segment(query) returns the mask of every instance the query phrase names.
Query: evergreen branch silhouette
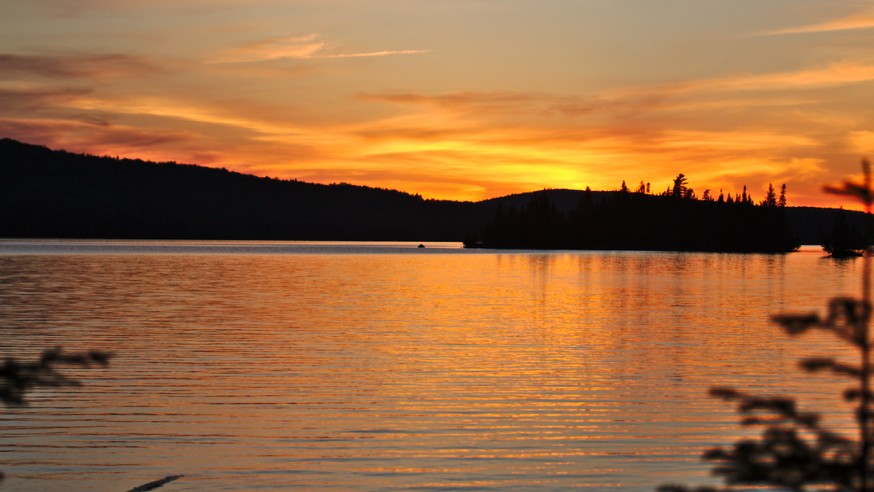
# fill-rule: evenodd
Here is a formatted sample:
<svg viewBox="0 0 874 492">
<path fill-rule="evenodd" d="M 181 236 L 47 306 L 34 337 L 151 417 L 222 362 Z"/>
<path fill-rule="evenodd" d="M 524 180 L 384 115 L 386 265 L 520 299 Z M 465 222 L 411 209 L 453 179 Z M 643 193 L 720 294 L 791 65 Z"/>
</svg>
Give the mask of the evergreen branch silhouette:
<svg viewBox="0 0 874 492">
<path fill-rule="evenodd" d="M 847 375 L 857 379 L 861 378 L 862 374 L 862 369 L 858 367 L 847 364 L 840 363 L 830 358 L 809 358 L 801 361 L 799 364 L 801 368 L 809 372 L 817 372 L 826 370 L 830 370 L 836 374 L 843 375 Z"/>
<path fill-rule="evenodd" d="M 62 387 L 81 386 L 80 382 L 70 378 L 58 371 L 60 366 L 75 366 L 85 368 L 97 366 L 106 367 L 113 354 L 108 352 L 96 351 L 69 354 L 63 352 L 61 348 L 45 350 L 36 362 L 24 363 L 12 358 L 7 358 L 0 368 L 0 402 L 8 406 L 27 406 L 26 393 L 38 387 Z"/>
<path fill-rule="evenodd" d="M 113 356 L 111 352 L 97 351 L 92 351 L 80 353 L 64 353 L 60 347 L 52 349 L 45 350 L 36 362 L 23 363 L 13 358 L 7 358 L 0 367 L 0 403 L 7 406 L 16 407 L 28 406 L 26 398 L 27 393 L 38 387 L 70 387 L 81 386 L 80 382 L 59 372 L 59 367 L 68 366 L 87 368 L 96 366 L 106 367 Z M 4 478 L 4 474 L 0 472 L 0 483 Z"/>
<path fill-rule="evenodd" d="M 869 208 L 874 200 L 874 194 L 872 191 L 870 173 L 870 161 L 863 157 L 862 162 L 864 181 L 861 183 L 849 181 L 844 181 L 841 186 L 827 185 L 823 186 L 823 191 L 830 194 L 849 196 L 856 198 Z"/>
</svg>

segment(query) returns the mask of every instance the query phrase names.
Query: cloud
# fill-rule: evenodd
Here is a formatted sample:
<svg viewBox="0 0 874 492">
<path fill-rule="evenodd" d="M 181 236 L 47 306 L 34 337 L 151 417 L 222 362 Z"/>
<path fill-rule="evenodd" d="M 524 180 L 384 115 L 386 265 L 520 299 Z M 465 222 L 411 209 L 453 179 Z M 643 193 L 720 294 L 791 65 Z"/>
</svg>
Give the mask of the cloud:
<svg viewBox="0 0 874 492">
<path fill-rule="evenodd" d="M 590 115 L 596 113 L 636 112 L 644 107 L 657 104 L 651 97 L 638 100 L 624 99 L 620 100 L 601 97 L 591 98 L 561 96 L 531 92 L 460 92 L 432 95 L 408 92 L 379 94 L 371 93 L 361 93 L 356 97 L 361 100 L 383 102 L 400 105 L 417 105 L 433 107 L 444 111 L 456 113 L 472 113 L 525 114 L 541 116 L 562 116 L 572 118 Z"/>
<path fill-rule="evenodd" d="M 754 185 L 820 175 L 823 171 L 821 155 L 828 144 L 817 131 L 801 131 L 790 123 L 785 131 L 758 120 L 736 123 L 718 115 L 715 124 L 703 125 L 697 120 L 691 124 L 680 116 L 666 126 L 664 118 L 627 118 L 634 111 L 672 111 L 685 106 L 685 100 L 662 102 L 657 98 L 622 98 L 614 95 L 592 99 L 533 93 L 453 93 L 430 95 L 423 93 L 406 92 L 390 94 L 360 94 L 359 99 L 414 106 L 414 112 L 361 125 L 356 133 L 367 140 L 359 142 L 357 161 L 392 168 L 427 169 L 429 174 L 471 177 L 474 168 L 501 177 L 502 186 L 465 195 L 469 198 L 485 198 L 510 189 L 529 190 L 547 186 L 591 187 L 604 189 L 617 186 L 623 180 L 666 181 L 680 171 L 693 175 L 707 188 L 733 190 L 735 183 Z M 506 112 L 525 109 L 532 118 L 508 118 Z M 568 114 L 555 112 L 550 120 L 540 115 L 562 106 Z M 797 117 L 778 110 L 778 122 Z M 424 190 L 424 186 L 407 184 L 402 188 Z M 702 111 L 720 114 L 721 105 L 714 110 L 706 107 Z M 582 121 L 574 120 L 578 114 L 592 116 Z M 786 98 L 777 102 L 795 108 Z M 754 105 L 758 99 L 748 96 L 747 101 Z"/>
<path fill-rule="evenodd" d="M 477 120 L 501 116 L 501 124 L 511 121 L 506 117 L 538 118 L 549 127 L 560 120 L 559 116 L 568 119 L 585 118 L 591 120 L 599 118 L 599 126 L 608 123 L 603 118 L 631 119 L 646 115 L 673 113 L 676 117 L 683 112 L 712 113 L 729 109 L 776 107 L 796 107 L 806 104 L 823 103 L 821 97 L 788 92 L 826 89 L 874 81 L 874 65 L 846 60 L 823 66 L 784 72 L 754 74 L 738 73 L 660 85 L 647 85 L 609 90 L 604 93 L 591 96 L 572 96 L 530 92 L 456 92 L 432 94 L 415 92 L 379 93 L 360 93 L 355 97 L 360 100 L 435 109 L 449 115 L 467 115 Z"/>
<path fill-rule="evenodd" d="M 426 105 L 448 110 L 456 110 L 489 107 L 502 107 L 526 105 L 539 101 L 541 97 L 534 94 L 507 92 L 461 92 L 433 95 L 409 93 L 391 93 L 383 94 L 363 93 L 358 95 L 359 99 L 406 105 Z"/>
<path fill-rule="evenodd" d="M 845 17 L 820 23 L 796 27 L 773 30 L 764 32 L 758 34 L 763 36 L 783 35 L 816 33 L 868 29 L 874 28 L 874 9 L 866 11 L 858 13 Z"/>
<path fill-rule="evenodd" d="M 747 90 L 752 89 L 791 88 L 797 89 L 827 87 L 869 81 L 874 80 L 874 65 L 866 65 L 845 61 L 835 63 L 826 67 L 772 74 L 732 77 L 715 82 L 719 85 L 726 86 L 731 89 Z"/>
<path fill-rule="evenodd" d="M 792 135 L 784 135 L 771 132 L 760 131 L 756 132 L 739 130 L 711 132 L 682 130 L 673 130 L 665 133 L 665 137 L 658 145 L 663 149 L 701 149 L 718 154 L 730 151 L 736 153 L 757 151 L 776 148 L 787 149 L 803 147 L 816 147 L 818 143 L 807 137 Z"/>
<path fill-rule="evenodd" d="M 296 133 L 299 129 L 289 124 L 278 124 L 266 122 L 256 118 L 249 118 L 244 116 L 231 114 L 223 109 L 207 105 L 199 105 L 175 100 L 171 98 L 138 97 L 116 98 L 82 97 L 68 102 L 70 108 L 89 112 L 96 111 L 111 112 L 115 114 L 164 118 L 214 125 L 218 125 L 265 134 L 283 134 Z"/>
<path fill-rule="evenodd" d="M 65 150 L 103 155 L 124 154 L 133 151 L 152 148 L 162 145 L 183 142 L 190 138 L 185 132 L 162 130 L 145 130 L 131 127 L 77 122 L 67 119 L 40 119 L 0 118 L 0 135 L 26 142 L 61 147 Z"/>
<path fill-rule="evenodd" d="M 155 67 L 143 58 L 125 54 L 118 54 L 82 55 L 78 54 L 62 55 L 28 55 L 4 53 L 0 53 L 0 74 L 25 73 L 49 78 L 74 77 L 94 77 L 115 74 L 142 73 L 153 71 Z"/>
<path fill-rule="evenodd" d="M 29 143 L 46 145 L 54 147 L 59 146 L 65 135 L 77 128 L 76 124 L 66 120 L 29 120 L 13 118 L 0 118 L 0 134 L 4 137 L 10 138 Z"/>
<path fill-rule="evenodd" d="M 325 43 L 319 40 L 318 35 L 312 34 L 304 36 L 281 38 L 249 44 L 222 53 L 215 61 L 225 63 L 233 63 L 276 60 L 281 59 L 305 59 L 310 58 L 325 49 Z"/>
<path fill-rule="evenodd" d="M 430 52 L 426 50 L 385 50 L 366 52 L 338 53 L 316 33 L 303 36 L 278 38 L 244 45 L 221 53 L 212 60 L 216 63 L 242 63 L 281 60 L 336 59 L 351 58 L 380 57 L 402 55 L 424 54 Z"/>
<path fill-rule="evenodd" d="M 644 87 L 626 91 L 626 95 L 649 94 L 653 98 L 664 97 L 689 92 L 725 92 L 748 91 L 804 90 L 825 88 L 874 81 L 874 65 L 848 61 L 841 61 L 823 67 L 804 69 L 788 72 L 757 74 L 733 74 L 712 78 L 687 81 L 656 87 Z"/>
<path fill-rule="evenodd" d="M 357 134 L 367 139 L 374 140 L 410 140 L 431 141 L 446 140 L 458 137 L 465 134 L 469 135 L 470 128 L 448 127 L 424 127 L 413 125 L 399 125 L 382 124 L 376 126 L 372 125 L 368 125 L 357 132 Z"/>
<path fill-rule="evenodd" d="M 381 57 L 399 55 L 404 55 L 425 54 L 430 52 L 430 50 L 385 50 L 379 51 L 358 53 L 338 54 L 326 54 L 313 57 L 314 58 L 331 58 L 335 59 L 348 58 Z"/>
<path fill-rule="evenodd" d="M 14 111 L 45 109 L 50 106 L 65 103 L 71 99 L 85 96 L 91 93 L 91 89 L 77 88 L 53 88 L 29 86 L 8 87 L 0 85 L 0 113 Z"/>
<path fill-rule="evenodd" d="M 485 171 L 479 173 L 468 170 L 464 172 L 448 172 L 444 163 L 423 159 L 414 167 L 399 167 L 388 168 L 384 166 L 367 168 L 367 163 L 356 163 L 355 167 L 333 169 L 317 168 L 296 168 L 297 177 L 305 181 L 325 183 L 351 182 L 360 184 L 404 190 L 412 193 L 424 191 L 427 198 L 452 196 L 458 196 L 463 199 L 478 199 L 530 191 L 537 188 L 526 183 L 518 183 L 508 182 L 501 176 Z"/>
<path fill-rule="evenodd" d="M 249 107 L 175 99 L 171 97 L 150 97 L 146 96 L 114 97 L 85 96 L 68 101 L 64 109 L 81 114 L 98 114 L 109 115 L 113 120 L 136 126 L 146 124 L 150 128 L 157 128 L 169 131 L 175 128 L 198 136 L 202 146 L 195 153 L 186 151 L 184 155 L 201 155 L 205 152 L 223 151 L 224 159 L 211 158 L 210 163 L 222 162 L 242 170 L 246 169 L 256 171 L 262 164 L 276 161 L 295 162 L 311 159 L 323 158 L 335 149 L 349 146 L 349 137 L 336 128 L 313 125 L 310 121 L 298 122 L 284 118 L 268 118 L 255 108 Z M 148 156 L 156 155 L 150 150 Z"/>
<path fill-rule="evenodd" d="M 189 140 L 190 136 L 183 131 L 173 130 L 145 130 L 137 128 L 120 126 L 113 126 L 101 132 L 96 132 L 86 141 L 89 148 L 105 148 L 107 153 L 114 149 L 149 149 L 168 144 L 183 142 Z"/>
</svg>

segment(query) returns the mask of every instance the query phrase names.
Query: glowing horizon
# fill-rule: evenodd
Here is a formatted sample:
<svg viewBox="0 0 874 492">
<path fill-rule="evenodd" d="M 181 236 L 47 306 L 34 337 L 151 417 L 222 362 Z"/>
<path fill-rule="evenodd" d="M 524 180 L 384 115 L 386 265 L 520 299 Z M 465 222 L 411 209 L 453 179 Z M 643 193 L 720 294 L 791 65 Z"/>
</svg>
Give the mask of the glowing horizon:
<svg viewBox="0 0 874 492">
<path fill-rule="evenodd" d="M 139 6 L 117 0 L 54 1 L 0 5 L 0 136 L 75 152 L 198 164 L 258 175 L 323 183 L 341 182 L 396 189 L 437 199 L 478 200 L 546 188 L 617 190 L 623 179 L 633 190 L 641 180 L 659 193 L 682 171 L 697 191 L 739 193 L 744 184 L 758 200 L 769 186 L 787 183 L 790 205 L 856 207 L 821 191 L 821 186 L 857 176 L 861 157 L 874 155 L 874 111 L 869 103 L 874 90 L 874 20 L 874 2 L 778 0 L 766 4 L 720 0 L 703 5 L 693 1 L 597 0 L 432 2 L 379 0 L 370 2 L 322 1 L 162 0 Z"/>
</svg>

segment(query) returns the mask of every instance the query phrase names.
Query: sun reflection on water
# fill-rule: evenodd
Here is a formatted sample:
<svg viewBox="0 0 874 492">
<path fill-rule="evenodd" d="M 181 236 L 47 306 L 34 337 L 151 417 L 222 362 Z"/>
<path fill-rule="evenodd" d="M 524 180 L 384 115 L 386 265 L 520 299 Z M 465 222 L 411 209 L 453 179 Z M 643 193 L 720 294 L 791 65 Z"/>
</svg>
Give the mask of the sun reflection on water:
<svg viewBox="0 0 874 492">
<path fill-rule="evenodd" d="M 32 354 L 59 343 L 70 349 L 101 348 L 118 353 L 110 370 L 77 374 L 87 384 L 83 390 L 37 392 L 29 409 L 13 409 L 0 415 L 0 446 L 9 487 L 63 490 L 70 480 L 96 491 L 131 486 L 174 472 L 187 475 L 172 486 L 177 490 L 319 488 L 339 490 L 432 489 L 646 489 L 678 477 L 707 482 L 707 469 L 698 459 L 703 448 L 731 441 L 741 433 L 732 409 L 705 396 L 710 385 L 733 386 L 763 392 L 785 390 L 816 409 L 839 408 L 836 398 L 797 376 L 795 362 L 801 355 L 843 350 L 826 339 L 788 340 L 766 320 L 784 309 L 816 309 L 835 293 L 855 293 L 856 265 L 825 262 L 809 252 L 783 256 L 613 252 L 370 254 L 62 254 L 0 255 L 0 335 L 5 341 L 2 354 Z M 828 419 L 849 424 L 848 416 L 833 414 Z"/>
</svg>

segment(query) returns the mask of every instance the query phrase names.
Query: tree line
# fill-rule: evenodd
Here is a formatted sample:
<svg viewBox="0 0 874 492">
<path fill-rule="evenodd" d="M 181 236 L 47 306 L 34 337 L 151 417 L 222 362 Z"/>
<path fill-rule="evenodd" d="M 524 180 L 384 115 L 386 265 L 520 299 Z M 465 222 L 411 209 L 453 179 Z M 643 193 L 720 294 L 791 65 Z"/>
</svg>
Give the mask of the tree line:
<svg viewBox="0 0 874 492">
<path fill-rule="evenodd" d="M 733 196 L 720 192 L 716 198 L 707 189 L 700 199 L 681 172 L 673 181 L 673 185 L 660 194 L 649 194 L 650 185 L 642 183 L 634 193 L 623 183 L 617 193 L 596 195 L 588 188 L 581 195 L 575 209 L 559 210 L 551 201 L 547 190 L 535 194 L 528 205 L 520 208 L 497 206 L 493 221 L 476 237 L 470 238 L 465 244 L 469 247 L 528 249 L 662 250 L 672 251 L 751 252 L 776 253 L 792 251 L 799 246 L 786 218 L 786 185 L 782 186 L 779 195 L 771 184 L 765 198 L 756 203 L 745 187 L 741 194 Z"/>
</svg>

